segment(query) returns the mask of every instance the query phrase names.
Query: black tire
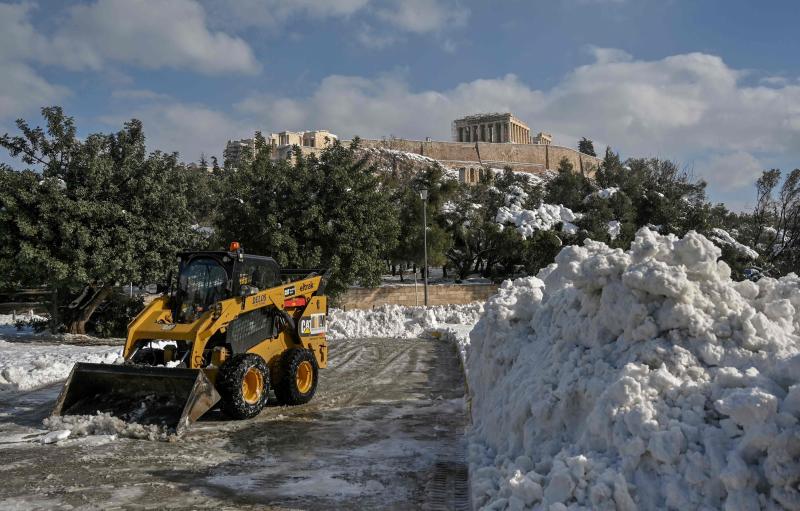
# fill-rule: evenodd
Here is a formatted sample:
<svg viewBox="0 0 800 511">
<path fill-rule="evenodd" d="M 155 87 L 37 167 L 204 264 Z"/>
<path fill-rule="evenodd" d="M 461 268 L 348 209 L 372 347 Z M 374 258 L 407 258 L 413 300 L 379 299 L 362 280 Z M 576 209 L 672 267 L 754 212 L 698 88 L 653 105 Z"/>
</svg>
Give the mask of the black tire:
<svg viewBox="0 0 800 511">
<path fill-rule="evenodd" d="M 164 350 L 160 348 L 151 348 L 142 348 L 137 351 L 131 359 L 131 363 L 139 365 L 160 366 L 165 365 L 164 358 Z"/>
<path fill-rule="evenodd" d="M 220 368 L 217 377 L 216 386 L 221 396 L 220 407 L 225 414 L 235 419 L 247 419 L 257 416 L 266 405 L 269 397 L 269 369 L 263 358 L 254 354 L 237 354 L 224 362 Z M 261 381 L 260 389 L 253 393 L 252 389 L 259 386 L 251 384 L 254 378 Z"/>
<path fill-rule="evenodd" d="M 297 405 L 304 404 L 310 401 L 315 393 L 318 381 L 318 366 L 312 351 L 300 348 L 291 348 L 285 352 L 281 359 L 280 378 L 275 387 L 275 392 L 278 402 L 284 405 Z M 311 380 L 309 388 L 303 389 L 298 384 L 298 372 L 302 371 L 305 364 L 309 364 L 311 369 Z"/>
</svg>

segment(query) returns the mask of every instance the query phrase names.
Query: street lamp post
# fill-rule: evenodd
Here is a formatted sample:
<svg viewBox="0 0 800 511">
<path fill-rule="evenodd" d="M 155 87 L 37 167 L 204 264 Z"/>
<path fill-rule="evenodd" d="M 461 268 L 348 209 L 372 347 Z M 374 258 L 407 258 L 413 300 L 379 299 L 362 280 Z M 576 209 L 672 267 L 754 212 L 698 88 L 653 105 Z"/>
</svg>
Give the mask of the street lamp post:
<svg viewBox="0 0 800 511">
<path fill-rule="evenodd" d="M 428 273 L 427 250 L 427 206 L 428 190 L 425 188 L 421 188 L 419 192 L 423 203 L 423 234 L 424 256 L 424 305 L 428 307 Z"/>
</svg>

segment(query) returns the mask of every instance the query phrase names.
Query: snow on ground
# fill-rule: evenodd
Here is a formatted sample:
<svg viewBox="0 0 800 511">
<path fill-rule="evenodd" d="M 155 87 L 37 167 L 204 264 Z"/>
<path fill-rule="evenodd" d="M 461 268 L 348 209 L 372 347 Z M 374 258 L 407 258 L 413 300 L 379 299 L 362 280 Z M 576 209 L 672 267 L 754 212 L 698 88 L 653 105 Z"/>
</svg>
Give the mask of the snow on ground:
<svg viewBox="0 0 800 511">
<path fill-rule="evenodd" d="M 24 342 L 10 342 L 0 339 L 0 392 L 7 391 L 22 391 L 29 390 L 56 382 L 67 378 L 75 362 L 110 363 L 117 362 L 121 355 L 121 347 L 103 346 L 79 346 L 63 344 L 43 344 Z"/>
<path fill-rule="evenodd" d="M 50 443 L 62 441 L 71 437 L 100 436 L 107 436 L 111 440 L 121 437 L 153 440 L 169 440 L 175 438 L 167 430 L 156 425 L 144 425 L 133 422 L 127 422 L 108 413 L 98 413 L 94 415 L 83 415 L 51 416 L 44 419 L 43 425 L 52 432 L 43 437 L 42 443 Z"/>
<path fill-rule="evenodd" d="M 373 309 L 343 311 L 336 309 L 331 310 L 328 325 L 327 337 L 331 340 L 350 338 L 376 337 L 395 338 L 416 338 L 428 332 L 442 330 L 452 327 L 472 326 L 476 323 L 483 312 L 483 303 L 475 302 L 462 305 L 439 305 L 426 308 L 422 306 L 417 307 L 393 305 L 386 305 Z"/>
<path fill-rule="evenodd" d="M 499 293 L 485 304 L 486 313 L 472 332 L 467 363 L 473 422 L 470 451 L 473 504 L 485 509 L 800 509 L 800 314 L 800 278 L 793 274 L 780 279 L 734 282 L 727 264 L 718 260 L 722 251 L 703 236 L 690 231 L 684 238 L 662 236 L 643 227 L 627 253 L 593 241 L 563 249 L 554 263 L 535 276 L 504 283 Z"/>
<path fill-rule="evenodd" d="M 709 237 L 710 240 L 719 246 L 722 247 L 726 246 L 731 248 L 743 257 L 754 260 L 759 257 L 759 253 L 750 247 L 739 242 L 728 232 L 726 230 L 719 228 L 712 228 Z"/>
</svg>

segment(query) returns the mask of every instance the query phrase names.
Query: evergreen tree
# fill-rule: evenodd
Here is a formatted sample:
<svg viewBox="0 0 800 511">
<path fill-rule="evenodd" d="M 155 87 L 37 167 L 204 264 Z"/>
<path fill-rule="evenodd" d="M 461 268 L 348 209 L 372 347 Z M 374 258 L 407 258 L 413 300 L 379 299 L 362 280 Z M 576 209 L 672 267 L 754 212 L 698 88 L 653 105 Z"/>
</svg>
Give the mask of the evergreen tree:
<svg viewBox="0 0 800 511">
<path fill-rule="evenodd" d="M 574 171 L 573 164 L 563 157 L 559 164 L 556 177 L 551 180 L 547 186 L 547 190 L 545 199 L 547 203 L 554 204 L 560 204 L 575 211 L 581 208 L 584 199 L 592 190 L 592 186 L 588 178 L 581 174 Z"/>
<path fill-rule="evenodd" d="M 592 156 L 596 156 L 596 152 L 595 152 L 592 140 L 585 138 L 587 137 L 582 137 L 578 144 L 578 148 L 579 152 Z"/>
<path fill-rule="evenodd" d="M 322 152 L 319 158 L 313 155 L 306 157 L 296 148 L 294 165 L 287 161 L 272 162 L 267 151 L 259 151 L 252 163 L 242 165 L 237 172 L 226 173 L 222 189 L 223 198 L 217 223 L 218 241 L 238 240 L 248 252 L 273 256 L 282 267 L 325 267 L 332 271 L 326 293 L 335 296 L 351 284 L 377 285 L 385 268 L 385 261 L 396 243 L 397 211 L 373 167 L 357 154 L 357 140 L 348 148 L 337 142 Z"/>
<path fill-rule="evenodd" d="M 113 286 L 130 283 L 143 284 L 162 280 L 172 264 L 175 250 L 194 245 L 199 238 L 191 226 L 194 219 L 187 200 L 189 184 L 184 167 L 177 162 L 177 154 L 146 153 L 144 133 L 140 122 L 132 119 L 118 133 L 89 135 L 82 141 L 77 138 L 74 121 L 57 106 L 42 109 L 46 128 L 32 128 L 23 120 L 16 122 L 22 135 L 0 137 L 0 145 L 24 163 L 36 168 L 16 171 L 6 166 L 0 169 L 0 279 L 5 286 L 46 286 L 55 292 L 54 312 L 59 312 L 58 305 L 77 295 L 70 305 L 62 308 L 60 314 L 71 333 L 85 333 L 86 325 L 99 305 L 112 294 Z"/>
</svg>

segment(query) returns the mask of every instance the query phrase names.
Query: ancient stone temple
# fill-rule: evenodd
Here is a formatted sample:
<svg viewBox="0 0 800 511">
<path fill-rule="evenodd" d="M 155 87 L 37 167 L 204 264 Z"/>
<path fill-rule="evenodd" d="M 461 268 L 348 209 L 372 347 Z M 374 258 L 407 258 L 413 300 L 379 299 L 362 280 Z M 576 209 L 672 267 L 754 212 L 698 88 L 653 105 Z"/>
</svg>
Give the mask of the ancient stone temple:
<svg viewBox="0 0 800 511">
<path fill-rule="evenodd" d="M 453 121 L 453 136 L 455 142 L 487 142 L 529 144 L 531 143 L 530 129 L 524 122 L 509 113 L 492 113 L 472 115 Z"/>
</svg>

